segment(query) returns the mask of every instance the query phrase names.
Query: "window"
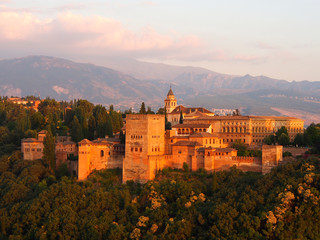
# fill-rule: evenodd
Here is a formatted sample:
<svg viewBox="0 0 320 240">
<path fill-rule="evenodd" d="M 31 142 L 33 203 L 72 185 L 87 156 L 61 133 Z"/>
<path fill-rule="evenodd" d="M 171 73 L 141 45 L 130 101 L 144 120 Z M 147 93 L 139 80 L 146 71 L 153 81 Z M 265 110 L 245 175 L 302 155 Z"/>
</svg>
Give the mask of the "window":
<svg viewBox="0 0 320 240">
<path fill-rule="evenodd" d="M 142 152 L 142 147 L 140 147 L 140 152 Z"/>
<path fill-rule="evenodd" d="M 104 152 L 105 151 L 101 150 L 100 155 L 100 157 L 104 157 Z"/>
</svg>

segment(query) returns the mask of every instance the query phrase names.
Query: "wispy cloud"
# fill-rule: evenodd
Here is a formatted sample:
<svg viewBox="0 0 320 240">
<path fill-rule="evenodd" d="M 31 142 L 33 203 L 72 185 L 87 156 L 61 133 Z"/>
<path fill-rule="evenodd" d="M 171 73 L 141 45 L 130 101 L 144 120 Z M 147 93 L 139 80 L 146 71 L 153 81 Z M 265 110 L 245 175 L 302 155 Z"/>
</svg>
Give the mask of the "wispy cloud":
<svg viewBox="0 0 320 240">
<path fill-rule="evenodd" d="M 180 54 L 185 55 L 185 53 L 201 47 L 201 40 L 195 36 L 161 34 L 151 27 L 146 27 L 137 32 L 135 32 L 127 28 L 120 22 L 114 19 L 107 18 L 100 16 L 89 16 L 89 17 L 71 13 L 63 13 L 52 19 L 41 19 L 29 12 L 3 11 L 0 14 L 0 43 L 12 43 L 16 42 L 22 45 L 25 43 L 32 45 L 49 49 L 64 49 L 67 51 L 80 51 L 100 54 L 113 52 L 116 53 L 126 53 L 132 56 L 140 56 L 157 55 L 165 57 L 168 54 L 177 56 Z"/>
<path fill-rule="evenodd" d="M 255 47 L 266 50 L 272 50 L 279 49 L 279 46 L 274 45 L 266 42 L 260 41 L 256 42 L 254 44 Z"/>
<path fill-rule="evenodd" d="M 62 5 L 51 9 L 53 10 L 61 12 L 63 12 L 75 10 L 80 10 L 85 9 L 89 7 L 91 7 L 87 4 L 64 4 L 66 5 Z"/>
<path fill-rule="evenodd" d="M 143 1 L 141 2 L 137 5 L 146 6 L 156 6 L 157 4 L 155 2 L 151 1 Z"/>
</svg>

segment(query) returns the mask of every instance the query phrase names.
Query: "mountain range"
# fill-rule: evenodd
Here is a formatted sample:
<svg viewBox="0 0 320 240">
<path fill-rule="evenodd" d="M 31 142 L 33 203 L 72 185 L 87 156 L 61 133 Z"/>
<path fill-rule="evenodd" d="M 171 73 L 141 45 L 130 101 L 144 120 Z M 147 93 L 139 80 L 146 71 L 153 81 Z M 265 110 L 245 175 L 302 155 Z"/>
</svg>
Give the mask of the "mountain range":
<svg viewBox="0 0 320 240">
<path fill-rule="evenodd" d="M 209 109 L 216 108 L 232 109 L 239 108 L 242 114 L 261 115 L 288 115 L 304 118 L 307 124 L 313 121 L 320 122 L 320 82 L 303 81 L 299 82 L 291 82 L 269 78 L 264 76 L 239 76 L 222 74 L 198 67 L 184 67 L 155 63 L 144 62 L 131 59 L 113 58 L 106 58 L 104 67 L 88 63 L 78 63 L 64 59 L 45 56 L 31 56 L 22 58 L 0 60 L 0 96 L 24 96 L 31 95 L 54 98 L 58 100 L 86 99 L 96 104 L 108 105 L 113 104 L 116 108 L 127 109 L 131 107 L 137 110 L 142 101 L 155 110 L 163 105 L 163 101 L 169 89 L 170 84 L 180 104 L 205 107 Z"/>
</svg>

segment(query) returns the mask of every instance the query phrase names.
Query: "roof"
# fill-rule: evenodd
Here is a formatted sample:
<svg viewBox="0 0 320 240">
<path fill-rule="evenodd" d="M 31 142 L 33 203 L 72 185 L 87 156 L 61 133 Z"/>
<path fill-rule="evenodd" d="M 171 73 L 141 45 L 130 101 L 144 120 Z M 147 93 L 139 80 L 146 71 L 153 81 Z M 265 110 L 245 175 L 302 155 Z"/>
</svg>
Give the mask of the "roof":
<svg viewBox="0 0 320 240">
<path fill-rule="evenodd" d="M 181 141 L 177 142 L 171 145 L 174 146 L 202 146 L 201 144 L 195 141 Z"/>
<path fill-rule="evenodd" d="M 47 130 L 43 130 L 38 133 L 39 134 L 47 134 Z"/>
<path fill-rule="evenodd" d="M 105 139 L 109 142 L 117 142 L 115 143 L 121 142 L 121 139 L 119 138 L 107 138 Z"/>
<path fill-rule="evenodd" d="M 94 140 L 93 139 L 92 143 L 102 143 L 109 144 L 109 142 L 107 138 L 99 138 Z"/>
<path fill-rule="evenodd" d="M 168 114 L 177 114 L 181 112 L 185 114 L 190 114 L 190 113 L 198 111 L 199 112 L 204 113 L 208 113 L 212 114 L 214 113 L 202 107 L 190 107 L 192 108 L 185 107 L 181 105 L 180 105 L 178 106 L 170 113 Z"/>
<path fill-rule="evenodd" d="M 181 136 L 177 135 L 179 136 L 172 136 L 171 139 L 187 139 L 190 137 L 188 136 Z"/>
<path fill-rule="evenodd" d="M 237 151 L 236 149 L 230 148 L 218 148 L 206 147 L 202 147 L 204 148 L 200 148 L 197 150 L 202 152 L 206 150 L 212 150 L 214 152 L 228 152 Z"/>
<path fill-rule="evenodd" d="M 214 148 L 215 152 L 227 152 L 238 151 L 236 149 L 232 148 L 215 148 L 215 150 Z"/>
<path fill-rule="evenodd" d="M 189 123 L 191 124 L 185 123 L 187 124 L 177 124 L 171 127 L 174 128 L 209 128 L 211 124 L 195 124 Z"/>
<path fill-rule="evenodd" d="M 173 92 L 170 86 L 170 90 L 168 92 L 167 96 L 174 96 Z"/>
<path fill-rule="evenodd" d="M 304 121 L 301 119 L 293 117 L 277 116 L 205 116 L 203 117 L 202 117 L 195 119 L 196 121 L 201 120 L 248 120 L 252 119 L 259 120 L 259 119 L 264 120 L 269 120 L 267 119 L 276 120 L 299 120 Z M 188 121 L 192 121 L 194 119 L 187 119 Z"/>
<path fill-rule="evenodd" d="M 303 121 L 303 119 L 301 119 L 294 117 L 278 116 L 249 116 L 249 118 L 254 119 L 266 119 L 281 120 L 299 120 Z"/>
<path fill-rule="evenodd" d="M 71 141 L 66 141 L 62 142 L 58 142 L 55 144 L 59 145 L 57 144 L 64 145 L 72 145 L 77 144 L 75 142 Z"/>
<path fill-rule="evenodd" d="M 41 141 L 35 138 L 25 138 L 20 141 L 25 142 L 44 142 L 42 141 Z"/>
<path fill-rule="evenodd" d="M 186 119 L 188 118 L 201 117 L 205 117 L 209 115 L 206 115 L 210 113 L 204 113 L 197 110 L 196 111 L 189 113 L 185 114 L 184 118 Z"/>
<path fill-rule="evenodd" d="M 80 141 L 79 144 L 88 144 L 93 143 L 91 141 L 87 139 L 84 139 Z"/>
<path fill-rule="evenodd" d="M 189 136 L 191 138 L 197 138 L 201 137 L 199 138 L 204 137 L 217 137 L 217 136 L 207 132 L 201 132 L 199 133 L 195 133 Z"/>
</svg>

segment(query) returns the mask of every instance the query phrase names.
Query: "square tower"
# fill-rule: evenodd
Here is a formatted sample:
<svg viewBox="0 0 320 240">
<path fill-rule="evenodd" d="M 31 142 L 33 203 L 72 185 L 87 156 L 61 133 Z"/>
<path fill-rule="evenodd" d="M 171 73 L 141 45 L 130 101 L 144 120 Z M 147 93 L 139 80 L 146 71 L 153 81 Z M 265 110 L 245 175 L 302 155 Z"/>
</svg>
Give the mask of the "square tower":
<svg viewBox="0 0 320 240">
<path fill-rule="evenodd" d="M 154 178 L 156 171 L 160 167 L 156 165 L 159 158 L 164 157 L 165 147 L 165 115 L 145 114 L 128 114 L 126 117 L 126 131 L 125 154 L 125 158 L 123 164 L 123 182 L 130 180 L 138 181 L 143 183 Z"/>
</svg>

